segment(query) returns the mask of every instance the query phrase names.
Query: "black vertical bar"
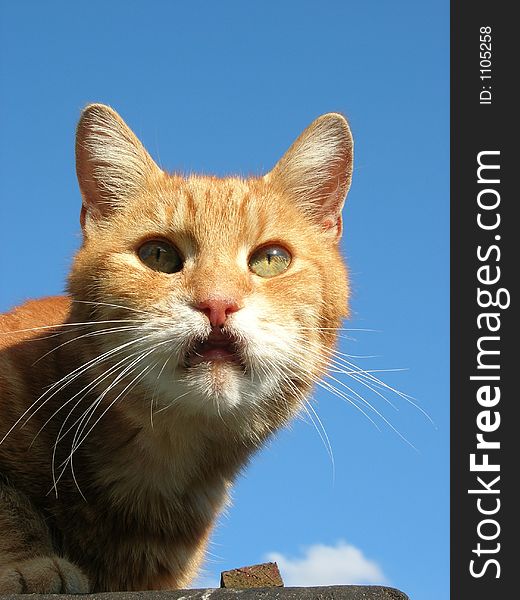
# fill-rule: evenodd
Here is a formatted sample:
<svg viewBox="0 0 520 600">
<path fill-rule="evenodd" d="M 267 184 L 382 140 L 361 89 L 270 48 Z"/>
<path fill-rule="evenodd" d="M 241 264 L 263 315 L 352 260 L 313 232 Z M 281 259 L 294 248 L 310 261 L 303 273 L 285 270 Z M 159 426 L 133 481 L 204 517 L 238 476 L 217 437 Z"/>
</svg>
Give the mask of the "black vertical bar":
<svg viewBox="0 0 520 600">
<path fill-rule="evenodd" d="M 520 401 L 520 394 L 513 385 L 515 375 L 520 375 L 520 329 L 514 315 L 517 299 L 514 287 L 520 275 L 520 217 L 514 217 L 520 204 L 520 186 L 515 181 L 520 172 L 519 109 L 513 111 L 517 87 L 520 31 L 513 13 L 515 3 L 452 0 L 451 9 L 451 368 L 451 599 L 456 600 L 497 600 L 519 596 L 520 567 L 516 565 L 518 552 L 517 523 L 514 519 L 518 501 L 517 481 L 520 461 L 520 431 L 517 427 L 516 406 Z M 486 461 L 496 470 L 484 470 Z M 484 166 L 479 173 L 479 159 Z M 471 455 L 475 464 L 471 470 Z"/>
</svg>

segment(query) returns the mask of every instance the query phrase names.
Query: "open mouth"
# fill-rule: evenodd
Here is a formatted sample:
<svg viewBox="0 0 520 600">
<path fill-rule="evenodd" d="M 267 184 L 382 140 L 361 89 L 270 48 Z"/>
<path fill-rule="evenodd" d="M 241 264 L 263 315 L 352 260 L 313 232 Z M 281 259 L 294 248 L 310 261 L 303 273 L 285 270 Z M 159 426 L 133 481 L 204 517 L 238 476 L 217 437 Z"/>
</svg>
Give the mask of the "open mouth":
<svg viewBox="0 0 520 600">
<path fill-rule="evenodd" d="M 196 341 L 193 347 L 188 351 L 185 361 L 185 366 L 188 367 L 194 366 L 204 362 L 227 362 L 242 365 L 242 361 L 239 353 L 237 339 L 233 336 L 219 329 L 214 329 L 206 339 Z"/>
</svg>

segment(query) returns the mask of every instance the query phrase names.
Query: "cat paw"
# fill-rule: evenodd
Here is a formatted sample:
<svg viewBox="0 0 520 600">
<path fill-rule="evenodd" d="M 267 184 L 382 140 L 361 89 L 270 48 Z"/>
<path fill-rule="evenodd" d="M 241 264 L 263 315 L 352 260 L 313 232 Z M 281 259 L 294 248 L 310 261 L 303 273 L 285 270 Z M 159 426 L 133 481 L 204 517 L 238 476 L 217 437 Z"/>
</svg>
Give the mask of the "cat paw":
<svg viewBox="0 0 520 600">
<path fill-rule="evenodd" d="M 38 593 L 43 594 L 66 593 L 73 594 L 89 592 L 89 583 L 87 578 L 80 569 L 68 561 L 56 556 L 45 556 L 0 566 L 0 594 Z"/>
</svg>

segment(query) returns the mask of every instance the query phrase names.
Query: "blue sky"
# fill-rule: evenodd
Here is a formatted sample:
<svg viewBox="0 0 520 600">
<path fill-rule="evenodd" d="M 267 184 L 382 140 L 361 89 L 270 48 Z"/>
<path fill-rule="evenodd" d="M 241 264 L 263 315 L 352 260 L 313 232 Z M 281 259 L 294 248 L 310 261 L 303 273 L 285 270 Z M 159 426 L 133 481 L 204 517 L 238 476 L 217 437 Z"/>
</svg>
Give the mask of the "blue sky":
<svg viewBox="0 0 520 600">
<path fill-rule="evenodd" d="M 0 132 L 0 311 L 28 298 L 61 293 L 71 258 L 80 241 L 79 215 L 80 199 L 74 171 L 74 130 L 80 110 L 89 101 L 105 102 L 117 109 L 164 169 L 216 173 L 260 174 L 271 167 L 305 126 L 321 113 L 340 110 L 349 118 L 356 142 L 355 173 L 345 210 L 342 248 L 352 271 L 352 319 L 344 326 L 361 331 L 347 332 L 340 349 L 347 354 L 376 356 L 352 360 L 367 370 L 406 369 L 375 374 L 387 383 L 413 396 L 434 421 L 434 425 L 399 395 L 384 393 L 396 408 L 354 382 L 343 379 L 376 408 L 393 426 L 371 413 L 379 429 L 352 406 L 320 390 L 315 407 L 332 445 L 334 465 L 314 426 L 298 420 L 257 456 L 234 490 L 234 504 L 216 529 L 201 586 L 218 581 L 219 571 L 276 558 L 288 584 L 384 582 L 402 589 L 414 600 L 438 600 L 449 596 L 448 381 L 449 347 L 448 253 L 449 145 L 449 5 L 447 1 L 403 1 L 182 2 L 151 0 L 76 3 L 25 1 L 0 3 Z"/>
</svg>

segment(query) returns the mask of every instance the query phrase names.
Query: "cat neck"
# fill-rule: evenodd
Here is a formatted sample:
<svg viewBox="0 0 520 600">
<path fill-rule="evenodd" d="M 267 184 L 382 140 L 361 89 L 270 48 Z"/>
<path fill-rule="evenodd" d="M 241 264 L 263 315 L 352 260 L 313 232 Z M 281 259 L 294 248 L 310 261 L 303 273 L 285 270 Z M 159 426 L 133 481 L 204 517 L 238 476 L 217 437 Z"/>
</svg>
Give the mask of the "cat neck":
<svg viewBox="0 0 520 600">
<path fill-rule="evenodd" d="M 230 431 L 223 426 L 178 414 L 170 414 L 167 418 L 144 421 L 133 416 L 129 401 L 126 406 L 115 407 L 112 415 L 92 431 L 92 438 L 85 450 L 91 465 L 95 465 L 94 478 L 102 489 L 111 489 L 111 495 L 121 499 L 147 496 L 152 498 L 182 496 L 189 490 L 192 494 L 194 489 L 215 486 L 226 488 L 234 477 L 241 464 L 246 462 L 251 449 L 231 435 Z M 104 461 L 97 451 L 100 443 L 104 443 L 110 455 L 110 461 Z"/>
</svg>

